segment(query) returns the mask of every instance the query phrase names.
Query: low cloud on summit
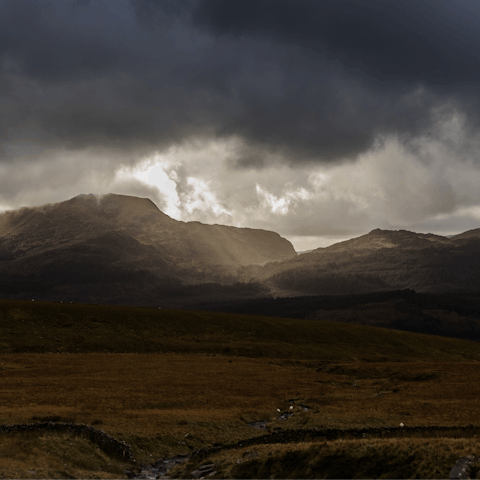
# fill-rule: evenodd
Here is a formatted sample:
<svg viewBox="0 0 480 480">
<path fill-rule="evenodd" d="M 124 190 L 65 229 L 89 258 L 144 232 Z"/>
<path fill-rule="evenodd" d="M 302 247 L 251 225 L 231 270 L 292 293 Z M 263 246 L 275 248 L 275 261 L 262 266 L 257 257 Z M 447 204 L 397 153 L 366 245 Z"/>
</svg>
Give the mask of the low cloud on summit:
<svg viewBox="0 0 480 480">
<path fill-rule="evenodd" d="M 428 0 L 422 1 L 338 0 L 334 2 L 272 0 L 171 0 L 1 0 L 0 11 L 0 209 L 62 201 L 80 193 L 120 193 L 150 197 L 162 210 L 178 219 L 272 229 L 292 240 L 298 249 L 312 248 L 364 233 L 376 227 L 450 234 L 480 226 L 479 159 L 480 71 L 477 67 L 480 50 L 480 5 L 474 0 Z"/>
</svg>

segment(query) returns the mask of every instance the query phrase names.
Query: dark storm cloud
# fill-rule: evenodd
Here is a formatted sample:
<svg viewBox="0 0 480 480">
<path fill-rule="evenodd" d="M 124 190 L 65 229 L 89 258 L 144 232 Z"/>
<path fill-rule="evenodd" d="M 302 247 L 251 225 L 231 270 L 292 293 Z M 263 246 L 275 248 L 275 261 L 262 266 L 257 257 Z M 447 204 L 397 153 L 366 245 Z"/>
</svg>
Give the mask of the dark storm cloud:
<svg viewBox="0 0 480 480">
<path fill-rule="evenodd" d="M 307 0 L 294 1 L 288 0 L 204 0 L 198 4 L 195 15 L 197 23 L 205 26 L 218 34 L 236 37 L 245 36 L 273 39 L 290 44 L 295 44 L 352 68 L 357 68 L 365 75 L 381 81 L 408 82 L 422 82 L 432 85 L 453 85 L 459 82 L 472 82 L 480 79 L 478 59 L 480 34 L 479 23 L 479 8 L 477 0 L 343 0 L 329 1 Z"/>
<path fill-rule="evenodd" d="M 196 24 L 215 33 L 219 40 L 241 43 L 247 39 L 254 39 L 260 43 L 273 43 L 289 55 L 278 63 L 289 80 L 285 93 L 293 105 L 285 106 L 279 101 L 278 118 L 268 125 L 279 133 L 276 143 L 299 149 L 301 145 L 314 157 L 329 159 L 353 156 L 371 147 L 377 135 L 397 134 L 407 140 L 412 136 L 425 132 L 436 119 L 430 110 L 435 106 L 450 104 L 468 114 L 472 133 L 478 128 L 478 95 L 480 39 L 480 9 L 478 2 L 471 0 L 407 0 L 402 2 L 385 0 L 292 1 L 284 0 L 233 0 L 225 3 L 220 0 L 205 0 L 198 3 L 194 16 Z M 255 118 L 262 118 L 268 110 L 259 102 L 254 102 Z M 261 136 L 249 131 L 253 139 L 261 141 Z M 298 77 L 291 70 L 301 72 Z M 255 129 L 263 134 L 265 129 Z"/>
<path fill-rule="evenodd" d="M 69 1 L 65 2 L 20 0 L 10 1 L 2 1 L 2 14 L 0 18 L 0 54 L 14 65 L 24 76 L 46 84 L 72 80 L 79 81 L 97 77 L 112 70 L 121 60 L 124 50 L 119 42 L 123 19 L 112 13 L 105 2 L 87 2 Z M 121 1 L 117 9 L 121 13 Z M 4 67 L 4 73 L 10 69 Z"/>
<path fill-rule="evenodd" d="M 21 138 L 23 142 L 79 149 L 98 146 L 107 149 L 126 149 L 141 155 L 146 150 L 180 141 L 193 133 L 202 134 L 211 122 L 198 122 L 199 114 L 194 89 L 188 91 L 182 78 L 187 78 L 194 63 L 187 58 L 194 53 L 189 51 L 182 57 L 175 50 L 172 28 L 165 32 L 147 33 L 136 23 L 130 3 L 125 1 L 96 1 L 84 2 L 64 1 L 39 2 L 17 0 L 1 2 L 0 7 L 0 54 L 2 70 L 0 88 L 3 109 L 0 135 L 3 142 L 14 142 Z"/>
<path fill-rule="evenodd" d="M 14 159 L 13 150 L 18 155 L 19 145 L 73 149 L 100 148 L 122 153 L 122 162 L 197 137 L 211 138 L 236 137 L 243 141 L 229 160 L 233 166 L 261 167 L 267 157 L 294 164 L 309 161 L 329 161 L 355 158 L 392 133 L 406 139 L 431 130 L 432 108 L 450 104 L 469 115 L 471 132 L 476 132 L 479 37 L 477 2 L 463 0 L 383 1 L 347 0 L 326 1 L 246 0 L 160 1 L 146 0 L 6 0 L 0 1 L 0 103 L 0 135 L 2 160 Z"/>
</svg>

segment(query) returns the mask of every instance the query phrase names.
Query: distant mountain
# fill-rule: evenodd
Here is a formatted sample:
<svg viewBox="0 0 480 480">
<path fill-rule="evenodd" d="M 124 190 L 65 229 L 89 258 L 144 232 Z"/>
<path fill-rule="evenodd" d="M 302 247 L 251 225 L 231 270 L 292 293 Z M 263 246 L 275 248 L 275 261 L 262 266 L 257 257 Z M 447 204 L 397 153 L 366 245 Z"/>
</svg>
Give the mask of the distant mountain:
<svg viewBox="0 0 480 480">
<path fill-rule="evenodd" d="M 47 298 L 71 298 L 104 302 L 126 302 L 128 297 L 135 303 L 142 302 L 153 303 L 155 298 L 177 294 L 183 285 L 213 282 L 230 283 L 235 282 L 237 269 L 242 266 L 286 259 L 298 256 L 291 243 L 274 232 L 263 230 L 177 221 L 164 214 L 148 199 L 121 195 L 109 194 L 104 196 L 81 195 L 60 203 L 6 212 L 0 215 L 0 295 L 6 297 L 40 294 Z"/>
<path fill-rule="evenodd" d="M 332 245 L 326 248 L 331 252 L 346 252 L 356 250 L 371 250 L 400 248 L 405 249 L 422 249 L 431 247 L 433 245 L 450 245 L 449 240 L 445 237 L 432 234 L 420 234 L 404 230 L 394 231 L 375 229 L 368 234 Z M 314 251 L 324 250 L 318 249 Z"/>
<path fill-rule="evenodd" d="M 476 229 L 470 230 L 460 234 L 449 237 L 453 240 L 454 240 L 475 239 L 480 238 L 480 228 Z"/>
<path fill-rule="evenodd" d="M 267 297 L 287 297 L 317 295 L 344 295 L 410 289 L 420 292 L 437 292 L 480 291 L 480 229 L 468 231 L 450 238 L 431 234 L 420 234 L 403 230 L 393 231 L 376 229 L 365 235 L 298 255 L 291 244 L 275 232 L 263 230 L 177 221 L 164 214 L 149 199 L 111 194 L 105 196 L 81 195 L 61 203 L 7 212 L 0 215 L 0 298 L 32 298 L 96 303 L 135 304 L 183 307 L 202 305 Z"/>
<path fill-rule="evenodd" d="M 246 281 L 252 279 L 264 283 L 276 296 L 317 295 L 344 295 L 412 288 L 417 291 L 433 292 L 480 289 L 480 230 L 475 230 L 449 238 L 431 234 L 420 234 L 403 230 L 393 231 L 376 229 L 365 235 L 306 253 L 294 258 L 266 265 L 262 267 L 251 267 L 244 269 L 242 279 Z"/>
</svg>

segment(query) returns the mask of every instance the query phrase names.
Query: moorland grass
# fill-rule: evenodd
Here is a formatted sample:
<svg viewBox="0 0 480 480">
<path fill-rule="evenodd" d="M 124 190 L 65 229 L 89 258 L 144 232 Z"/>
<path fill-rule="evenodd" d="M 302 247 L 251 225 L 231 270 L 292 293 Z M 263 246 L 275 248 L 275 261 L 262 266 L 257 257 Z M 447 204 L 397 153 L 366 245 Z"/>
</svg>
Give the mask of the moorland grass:
<svg viewBox="0 0 480 480">
<path fill-rule="evenodd" d="M 45 418 L 75 419 L 77 423 L 98 424 L 108 433 L 130 444 L 138 462 L 151 462 L 157 458 L 189 453 L 212 443 L 229 444 L 277 429 L 379 427 L 387 425 L 438 425 L 453 426 L 473 424 L 480 425 L 478 402 L 480 394 L 480 370 L 477 362 L 354 362 L 339 364 L 332 363 L 316 368 L 311 361 L 299 362 L 259 358 L 237 358 L 191 354 L 70 354 L 45 355 L 18 354 L 1 356 L 0 361 L 5 369 L 1 371 L 2 388 L 0 392 L 0 423 L 5 424 L 37 422 Z M 262 420 L 270 421 L 267 431 L 250 428 L 247 423 Z M 294 413 L 288 420 L 279 420 L 277 409 Z"/>
<path fill-rule="evenodd" d="M 480 345 L 472 342 L 377 328 L 320 321 L 298 320 L 204 312 L 1 300 L 0 306 L 0 375 L 0 424 L 39 422 L 46 419 L 98 425 L 108 433 L 130 444 L 139 463 L 151 463 L 158 458 L 188 453 L 214 443 L 227 444 L 267 433 L 247 426 L 250 421 L 270 420 L 267 432 L 277 429 L 376 427 L 387 425 L 480 425 L 478 402 L 480 395 Z M 253 476 L 254 470 L 235 470 L 236 461 L 231 470 L 224 470 L 225 476 Z M 28 450 L 38 460 L 46 453 L 17 444 L 10 452 Z M 32 458 L 19 456 L 15 469 L 33 462 Z M 294 412 L 289 420 L 278 420 L 278 410 Z M 0 447 L 10 444 L 9 436 L 2 435 Z M 285 476 L 303 473 L 285 468 Z M 84 474 L 71 473 L 89 478 L 92 462 Z"/>
<path fill-rule="evenodd" d="M 0 434 L 0 478 L 23 478 L 27 479 L 42 478 L 62 479 L 67 478 L 125 478 L 125 469 L 130 467 L 130 465 L 104 453 L 97 445 L 86 438 L 66 433 L 40 432 L 28 432 L 30 433 Z"/>
<path fill-rule="evenodd" d="M 311 359 L 331 361 L 423 361 L 449 361 L 480 360 L 479 344 L 447 338 L 365 326 L 343 324 L 331 321 L 312 321 L 207 312 L 145 308 L 0 300 L 0 353 L 77 353 L 100 352 L 123 353 L 198 353 L 271 358 L 298 359 Z"/>
<path fill-rule="evenodd" d="M 458 459 L 480 450 L 480 439 L 465 438 L 457 439 L 438 437 L 440 438 L 410 438 L 339 440 L 327 442 L 261 445 L 217 452 L 199 462 L 191 461 L 176 468 L 169 473 L 172 478 L 191 478 L 191 472 L 201 465 L 214 464 L 216 474 L 209 478 L 353 478 L 384 478 L 388 479 L 411 478 L 448 478 L 450 471 Z"/>
</svg>

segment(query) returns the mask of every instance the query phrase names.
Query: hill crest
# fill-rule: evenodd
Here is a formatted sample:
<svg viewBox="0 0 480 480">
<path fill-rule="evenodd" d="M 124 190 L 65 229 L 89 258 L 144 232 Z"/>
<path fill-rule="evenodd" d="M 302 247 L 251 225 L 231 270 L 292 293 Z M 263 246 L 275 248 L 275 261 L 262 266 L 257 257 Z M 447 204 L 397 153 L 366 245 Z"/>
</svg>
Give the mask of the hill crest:
<svg viewBox="0 0 480 480">
<path fill-rule="evenodd" d="M 336 251 L 347 249 L 366 249 L 395 248 L 418 249 L 427 248 L 433 245 L 438 246 L 452 244 L 451 240 L 445 237 L 429 233 L 427 234 L 417 233 L 405 230 L 384 230 L 377 228 L 366 234 L 352 239 L 337 243 L 328 247 L 329 250 Z"/>
</svg>

